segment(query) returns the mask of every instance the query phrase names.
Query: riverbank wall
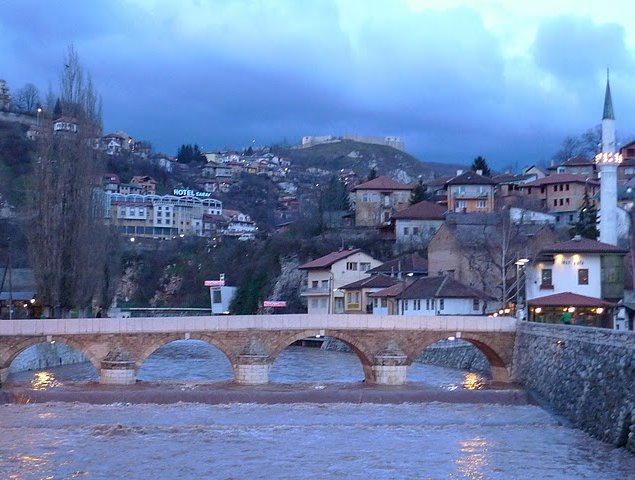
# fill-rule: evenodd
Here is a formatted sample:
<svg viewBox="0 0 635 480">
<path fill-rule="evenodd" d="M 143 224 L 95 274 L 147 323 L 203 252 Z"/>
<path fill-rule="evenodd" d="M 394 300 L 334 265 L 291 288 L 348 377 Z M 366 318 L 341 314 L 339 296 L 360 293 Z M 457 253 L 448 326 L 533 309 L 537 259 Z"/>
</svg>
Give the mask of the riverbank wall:
<svg viewBox="0 0 635 480">
<path fill-rule="evenodd" d="M 602 440 L 617 446 L 624 446 L 635 454 L 635 332 L 619 331 L 597 328 L 518 322 L 512 378 L 523 385 L 539 404 L 570 421 L 573 426 L 581 429 Z"/>
</svg>

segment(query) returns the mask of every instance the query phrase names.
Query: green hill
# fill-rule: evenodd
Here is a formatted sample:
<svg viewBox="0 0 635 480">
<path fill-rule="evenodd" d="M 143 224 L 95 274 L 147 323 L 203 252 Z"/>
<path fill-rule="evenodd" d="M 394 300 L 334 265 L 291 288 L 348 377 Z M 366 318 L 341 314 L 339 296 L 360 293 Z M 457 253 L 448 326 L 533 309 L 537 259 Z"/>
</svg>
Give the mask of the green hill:
<svg viewBox="0 0 635 480">
<path fill-rule="evenodd" d="M 289 148 L 275 147 L 274 153 L 290 158 L 295 168 L 318 168 L 334 172 L 344 169 L 351 169 L 360 175 L 366 176 L 374 166 L 379 175 L 387 175 L 404 182 L 413 181 L 421 177 L 424 181 L 436 178 L 455 174 L 457 169 L 463 169 L 467 167 L 455 164 L 425 163 L 407 153 L 388 146 L 356 142 L 349 140 L 343 140 L 333 143 L 321 144 L 306 148 Z"/>
</svg>

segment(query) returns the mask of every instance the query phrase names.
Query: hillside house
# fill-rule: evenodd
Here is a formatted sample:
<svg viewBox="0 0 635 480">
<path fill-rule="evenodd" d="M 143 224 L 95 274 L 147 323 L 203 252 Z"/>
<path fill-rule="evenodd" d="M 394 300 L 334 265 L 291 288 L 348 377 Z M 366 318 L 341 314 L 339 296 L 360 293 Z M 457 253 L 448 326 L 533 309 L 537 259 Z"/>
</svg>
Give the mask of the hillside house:
<svg viewBox="0 0 635 480">
<path fill-rule="evenodd" d="M 307 279 L 300 295 L 307 299 L 308 313 L 345 313 L 345 300 L 344 291 L 340 287 L 370 277 L 368 271 L 382 263 L 359 249 L 355 248 L 333 252 L 298 267 L 299 269 L 307 272 Z"/>
<path fill-rule="evenodd" d="M 340 287 L 340 290 L 344 291 L 345 305 L 345 313 L 373 313 L 373 299 L 369 295 L 394 285 L 399 281 L 395 279 L 382 274 L 369 277 Z"/>
<path fill-rule="evenodd" d="M 413 189 L 415 185 L 402 183 L 385 176 L 381 176 L 374 179 L 356 186 L 353 190 L 355 209 L 355 226 L 362 227 L 378 227 L 389 224 L 393 215 L 398 212 L 408 207 Z"/>
<path fill-rule="evenodd" d="M 392 215 L 395 227 L 396 244 L 398 249 L 404 249 L 425 248 L 432 237 L 444 222 L 446 212 L 445 208 L 431 202 L 425 201 L 421 201 L 402 210 Z"/>
<path fill-rule="evenodd" d="M 428 275 L 428 261 L 415 252 L 410 254 L 405 254 L 384 263 L 377 267 L 371 269 L 367 272 L 372 275 L 385 275 L 394 278 L 401 279 L 405 277 L 419 277 Z"/>
<path fill-rule="evenodd" d="M 449 212 L 464 213 L 490 213 L 495 211 L 494 199 L 495 187 L 496 183 L 490 178 L 483 176 L 478 172 L 468 171 L 464 173 L 458 173 L 457 176 L 451 179 L 446 182 L 447 196 L 447 208 Z"/>
<path fill-rule="evenodd" d="M 428 269 L 431 276 L 448 274 L 466 285 L 483 291 L 488 295 L 501 299 L 509 297 L 509 289 L 513 284 L 515 276 L 514 261 L 521 258 L 533 258 L 543 247 L 554 243 L 554 233 L 549 226 L 542 224 L 515 224 L 501 212 L 493 214 L 448 214 L 446 222 L 437 232 L 428 244 Z M 501 267 L 501 261 L 505 257 L 505 267 Z"/>
</svg>

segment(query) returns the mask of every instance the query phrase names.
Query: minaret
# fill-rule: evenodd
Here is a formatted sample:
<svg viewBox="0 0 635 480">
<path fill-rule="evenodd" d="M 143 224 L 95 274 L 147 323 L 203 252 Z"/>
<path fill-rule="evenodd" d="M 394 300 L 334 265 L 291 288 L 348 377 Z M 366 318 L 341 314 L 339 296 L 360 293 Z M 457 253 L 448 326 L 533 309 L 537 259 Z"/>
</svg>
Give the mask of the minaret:
<svg viewBox="0 0 635 480">
<path fill-rule="evenodd" d="M 602 135 L 601 152 L 594 158 L 599 169 L 600 181 L 600 222 L 599 226 L 600 234 L 599 241 L 617 246 L 617 168 L 623 157 L 616 150 L 615 122 L 608 73 L 607 69 L 607 78 L 602 123 Z"/>
</svg>

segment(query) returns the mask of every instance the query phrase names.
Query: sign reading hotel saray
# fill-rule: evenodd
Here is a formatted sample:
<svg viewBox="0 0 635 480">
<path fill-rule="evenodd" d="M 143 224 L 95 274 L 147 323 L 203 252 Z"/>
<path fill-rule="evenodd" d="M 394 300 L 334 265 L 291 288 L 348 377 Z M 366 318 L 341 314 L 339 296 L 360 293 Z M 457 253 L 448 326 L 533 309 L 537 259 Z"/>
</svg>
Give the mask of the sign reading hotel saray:
<svg viewBox="0 0 635 480">
<path fill-rule="evenodd" d="M 225 281 L 223 280 L 205 280 L 204 285 L 204 286 L 209 287 L 221 287 L 225 285 Z"/>
<path fill-rule="evenodd" d="M 270 307 L 274 308 L 287 307 L 287 302 L 285 301 L 264 301 L 263 303 L 263 307 Z"/>
</svg>

